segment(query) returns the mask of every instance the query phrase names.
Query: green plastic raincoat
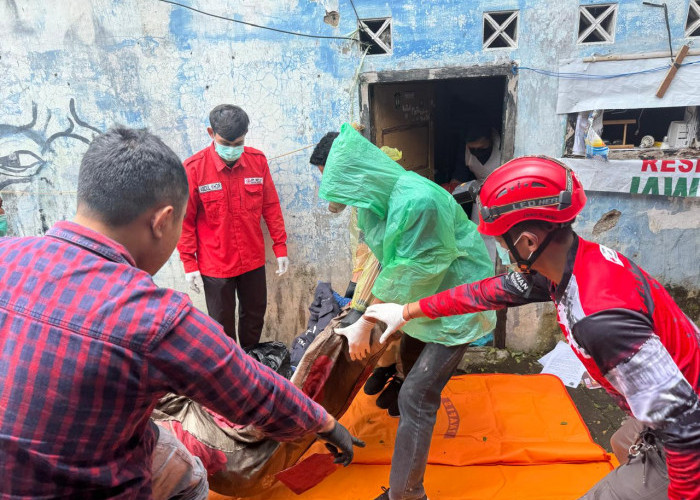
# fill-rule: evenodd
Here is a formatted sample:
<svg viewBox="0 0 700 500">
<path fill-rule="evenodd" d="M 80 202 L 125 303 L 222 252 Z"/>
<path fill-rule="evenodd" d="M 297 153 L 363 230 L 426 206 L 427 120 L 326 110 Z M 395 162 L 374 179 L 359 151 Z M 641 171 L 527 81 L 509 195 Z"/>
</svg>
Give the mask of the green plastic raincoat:
<svg viewBox="0 0 700 500">
<path fill-rule="evenodd" d="M 492 264 L 483 241 L 476 228 L 450 194 L 432 181 L 405 170 L 355 130 L 348 124 L 344 124 L 339 135 L 334 142 L 324 169 L 319 196 L 325 200 L 358 207 L 358 224 L 365 236 L 365 241 L 383 266 L 372 291 L 375 297 L 385 302 L 408 303 L 464 283 L 472 282 L 492 276 Z M 486 312 L 434 319 L 423 318 L 411 321 L 404 328 L 404 332 L 419 340 L 451 346 L 471 342 L 489 333 L 495 327 L 495 312 Z"/>
</svg>

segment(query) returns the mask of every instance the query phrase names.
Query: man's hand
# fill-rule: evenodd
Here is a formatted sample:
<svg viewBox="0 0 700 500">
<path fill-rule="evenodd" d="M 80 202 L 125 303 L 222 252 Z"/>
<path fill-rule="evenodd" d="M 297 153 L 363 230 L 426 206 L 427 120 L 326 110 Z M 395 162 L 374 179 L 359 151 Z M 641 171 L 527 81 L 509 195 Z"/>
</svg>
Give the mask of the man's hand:
<svg viewBox="0 0 700 500">
<path fill-rule="evenodd" d="M 363 359 L 370 352 L 370 338 L 372 329 L 375 324 L 362 317 L 355 322 L 344 328 L 337 328 L 333 331 L 337 334 L 345 336 L 348 340 L 350 358 L 354 361 Z"/>
<path fill-rule="evenodd" d="M 284 274 L 288 271 L 289 264 L 289 260 L 287 256 L 283 257 L 278 257 L 277 259 L 278 265 L 278 269 L 275 273 L 280 276 Z"/>
<path fill-rule="evenodd" d="M 381 336 L 379 342 L 383 344 L 395 332 L 403 327 L 408 321 L 403 315 L 406 306 L 392 303 L 384 303 L 380 304 L 374 304 L 368 307 L 365 313 L 365 316 L 387 324 L 387 328 Z"/>
<path fill-rule="evenodd" d="M 198 283 L 201 283 L 202 280 L 200 271 L 197 270 L 189 273 L 185 273 L 185 279 L 188 284 L 190 289 L 196 293 L 200 294 L 200 288 Z"/>
<path fill-rule="evenodd" d="M 325 446 L 335 458 L 333 462 L 345 466 L 349 465 L 353 459 L 354 453 L 353 446 L 365 447 L 365 443 L 361 440 L 351 435 L 347 429 L 333 419 L 333 424 L 331 429 L 325 432 L 319 432 L 318 436 L 326 442 Z"/>
</svg>

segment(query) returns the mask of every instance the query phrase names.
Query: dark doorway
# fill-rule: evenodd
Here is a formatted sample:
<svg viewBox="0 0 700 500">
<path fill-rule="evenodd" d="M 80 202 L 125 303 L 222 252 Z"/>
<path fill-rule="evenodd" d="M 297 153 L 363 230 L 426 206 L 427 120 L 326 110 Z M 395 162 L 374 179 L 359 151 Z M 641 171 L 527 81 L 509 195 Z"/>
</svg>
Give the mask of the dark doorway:
<svg viewBox="0 0 700 500">
<path fill-rule="evenodd" d="M 389 146 L 401 150 L 404 156 L 399 162 L 405 169 L 414 171 L 445 186 L 452 181 L 464 182 L 475 178 L 465 166 L 465 144 L 481 135 L 491 139 L 492 134 L 498 135 L 503 162 L 510 158 L 509 152 L 504 150 L 504 146 L 513 142 L 513 137 L 503 135 L 512 134 L 512 130 L 504 132 L 506 116 L 505 111 L 507 100 L 505 75 L 484 77 L 463 78 L 371 84 L 368 90 L 370 105 L 370 139 L 378 146 Z M 490 150 L 476 152 L 483 158 Z"/>
<path fill-rule="evenodd" d="M 360 103 L 365 134 L 376 146 L 389 146 L 401 150 L 403 157 L 399 162 L 405 169 L 416 172 L 449 189 L 456 185 L 455 181 L 467 181 L 471 169 L 465 169 L 466 143 L 480 129 L 500 135 L 500 164 L 513 158 L 515 131 L 517 77 L 510 65 L 497 66 L 479 66 L 464 68 L 445 68 L 393 71 L 363 74 L 360 78 Z M 505 347 L 505 310 L 498 313 L 494 345 L 500 348 Z M 481 151 L 482 158 L 488 152 Z M 467 215 L 472 211 L 466 208 Z"/>
</svg>

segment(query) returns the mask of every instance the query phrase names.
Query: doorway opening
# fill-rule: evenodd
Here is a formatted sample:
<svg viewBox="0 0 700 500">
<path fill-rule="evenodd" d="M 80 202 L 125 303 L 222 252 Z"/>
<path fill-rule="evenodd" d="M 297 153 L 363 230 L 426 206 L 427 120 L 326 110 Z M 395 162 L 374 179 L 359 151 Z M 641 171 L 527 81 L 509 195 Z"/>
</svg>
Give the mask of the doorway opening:
<svg viewBox="0 0 700 500">
<path fill-rule="evenodd" d="M 485 170 L 477 165 L 494 168 L 512 157 L 514 126 L 513 97 L 508 91 L 508 76 L 503 75 L 371 83 L 367 85 L 369 139 L 379 147 L 386 146 L 399 149 L 404 156 L 398 161 L 405 169 L 416 172 L 449 189 L 459 183 L 475 179 L 483 180 Z"/>
<path fill-rule="evenodd" d="M 407 170 L 415 172 L 436 182 L 451 191 L 460 183 L 474 179 L 483 180 L 488 173 L 513 157 L 515 132 L 517 76 L 509 65 L 394 71 L 362 74 L 360 78 L 360 102 L 365 136 L 378 147 L 387 146 L 401 150 L 402 158 L 397 162 Z M 501 348 L 505 347 L 505 333 L 506 311 L 497 312 L 497 325 L 494 334 L 494 346 Z M 470 207 L 464 207 L 468 215 L 473 215 Z"/>
</svg>

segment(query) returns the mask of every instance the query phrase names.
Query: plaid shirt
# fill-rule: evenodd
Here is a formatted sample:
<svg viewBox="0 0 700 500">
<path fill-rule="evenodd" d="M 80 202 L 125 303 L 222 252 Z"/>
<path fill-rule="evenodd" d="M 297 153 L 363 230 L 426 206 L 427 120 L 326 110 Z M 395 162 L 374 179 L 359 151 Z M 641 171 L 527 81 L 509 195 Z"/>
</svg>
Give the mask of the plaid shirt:
<svg viewBox="0 0 700 500">
<path fill-rule="evenodd" d="M 7 238 L 0 240 L 0 460 L 0 497 L 149 498 L 151 493 L 151 455 L 157 437 L 148 419 L 159 397 L 169 392 L 184 394 L 237 423 L 258 425 L 277 440 L 291 439 L 320 429 L 327 413 L 288 382 L 243 353 L 211 318 L 195 309 L 185 294 L 157 287 L 148 273 L 138 269 L 126 249 L 103 235 L 71 222 L 59 222 L 43 237 Z"/>
</svg>

